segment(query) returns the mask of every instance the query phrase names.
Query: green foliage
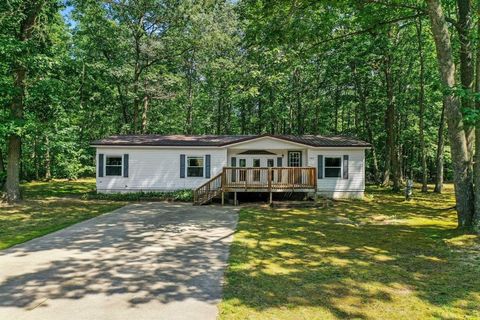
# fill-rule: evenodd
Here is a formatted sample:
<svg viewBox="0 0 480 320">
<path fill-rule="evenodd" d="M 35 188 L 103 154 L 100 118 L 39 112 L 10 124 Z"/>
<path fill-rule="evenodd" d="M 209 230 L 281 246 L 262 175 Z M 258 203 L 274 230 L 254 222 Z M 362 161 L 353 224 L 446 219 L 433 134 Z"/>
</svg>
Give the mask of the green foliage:
<svg viewBox="0 0 480 320">
<path fill-rule="evenodd" d="M 393 79 L 397 121 L 395 125 L 403 172 L 416 178 L 422 174 L 419 141 L 419 64 L 415 10 L 407 6 L 373 2 L 331 1 L 175 1 L 170 0 L 114 1 L 70 0 L 63 8 L 58 1 L 47 1 L 34 39 L 27 44 L 18 43 L 15 37 L 23 0 L 1 3 L 0 60 L 0 134 L 1 139 L 14 132 L 22 135 L 22 180 L 44 178 L 50 172 L 53 177 L 74 179 L 94 174 L 94 150 L 89 145 L 90 141 L 114 134 L 138 133 L 177 134 L 338 134 L 355 136 L 373 143 L 376 159 L 371 152 L 367 153 L 367 177 L 374 177 L 374 159 L 381 171 L 385 162 L 386 146 L 385 113 L 387 105 L 385 71 L 390 70 Z M 425 60 L 425 134 L 427 161 L 430 179 L 435 175 L 435 160 L 443 90 L 438 79 L 435 50 L 427 27 L 422 37 Z M 15 92 L 11 72 L 15 62 L 29 66 L 26 84 L 24 120 L 17 120 L 6 110 Z M 478 111 L 467 108 L 463 111 L 468 125 L 476 123 Z M 456 96 L 476 100 L 477 94 L 456 88 Z M 450 168 L 451 160 L 447 149 L 444 167 Z M 0 148 L 3 159 L 7 151 L 4 143 Z M 446 170 L 446 179 L 451 178 L 451 170 Z M 413 1 L 421 9 L 425 4 Z"/>
<path fill-rule="evenodd" d="M 189 202 L 193 201 L 193 195 L 192 190 L 176 190 L 178 191 L 166 192 L 140 192 L 118 193 L 87 193 L 82 196 L 82 199 L 96 199 L 100 200 L 121 201 L 174 201 Z"/>
</svg>

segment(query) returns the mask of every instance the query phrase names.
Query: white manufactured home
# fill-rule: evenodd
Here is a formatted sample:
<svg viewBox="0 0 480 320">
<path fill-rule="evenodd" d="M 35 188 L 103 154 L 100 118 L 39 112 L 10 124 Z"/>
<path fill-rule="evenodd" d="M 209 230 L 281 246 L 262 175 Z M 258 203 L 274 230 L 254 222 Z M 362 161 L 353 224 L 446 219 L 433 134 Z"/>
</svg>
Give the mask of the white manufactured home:
<svg viewBox="0 0 480 320">
<path fill-rule="evenodd" d="M 301 136 L 283 135 L 204 135 L 198 136 L 176 135 L 124 135 L 110 137 L 92 142 L 92 146 L 96 148 L 97 177 L 96 184 L 98 193 L 169 191 L 184 189 L 193 189 L 196 203 L 201 204 L 227 192 L 275 192 L 311 192 L 332 198 L 363 197 L 365 186 L 365 150 L 370 148 L 370 144 L 357 139 L 341 136 L 327 136 L 305 135 Z"/>
</svg>

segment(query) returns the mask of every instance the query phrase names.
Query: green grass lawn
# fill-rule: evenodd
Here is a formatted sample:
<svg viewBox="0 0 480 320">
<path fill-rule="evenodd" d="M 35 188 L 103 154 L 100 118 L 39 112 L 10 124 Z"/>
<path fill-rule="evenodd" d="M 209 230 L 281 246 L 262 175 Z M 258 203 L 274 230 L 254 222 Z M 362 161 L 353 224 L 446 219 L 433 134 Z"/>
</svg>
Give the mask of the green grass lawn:
<svg viewBox="0 0 480 320">
<path fill-rule="evenodd" d="M 415 193 L 415 199 L 406 203 L 401 196 L 376 188 L 370 188 L 366 200 L 338 201 L 325 208 L 291 209 L 247 208 L 241 209 L 238 227 L 231 250 L 223 300 L 220 306 L 220 319 L 438 319 L 480 319 L 480 241 L 478 236 L 464 234 L 456 230 L 455 212 L 451 208 L 454 204 L 452 186 L 447 186 L 445 195 Z"/>
<path fill-rule="evenodd" d="M 83 180 L 70 181 L 30 182 L 22 185 L 24 200 L 20 203 L 12 206 L 4 204 L 0 204 L 0 249 L 4 249 L 9 247 L 66 227 L 79 222 L 99 215 L 108 212 L 125 205 L 125 202 L 98 200 L 82 200 L 81 195 L 95 189 L 95 179 L 81 179 Z"/>
</svg>

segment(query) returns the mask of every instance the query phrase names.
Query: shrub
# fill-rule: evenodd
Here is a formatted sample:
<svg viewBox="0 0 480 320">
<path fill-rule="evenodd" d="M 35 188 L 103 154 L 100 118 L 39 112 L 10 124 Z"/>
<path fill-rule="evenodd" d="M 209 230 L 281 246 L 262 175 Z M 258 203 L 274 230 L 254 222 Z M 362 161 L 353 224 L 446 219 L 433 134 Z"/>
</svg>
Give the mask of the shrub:
<svg viewBox="0 0 480 320">
<path fill-rule="evenodd" d="M 119 193 L 87 193 L 82 196 L 83 199 L 97 199 L 101 200 L 122 201 L 183 201 L 188 202 L 193 201 L 193 190 L 177 190 L 179 191 L 163 192 L 141 192 Z"/>
</svg>

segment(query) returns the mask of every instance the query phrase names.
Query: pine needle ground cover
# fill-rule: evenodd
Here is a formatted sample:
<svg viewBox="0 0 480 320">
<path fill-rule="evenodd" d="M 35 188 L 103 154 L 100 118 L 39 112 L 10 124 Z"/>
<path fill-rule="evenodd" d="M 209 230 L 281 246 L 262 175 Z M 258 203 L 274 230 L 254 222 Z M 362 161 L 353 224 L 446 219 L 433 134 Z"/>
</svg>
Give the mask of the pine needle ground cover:
<svg viewBox="0 0 480 320">
<path fill-rule="evenodd" d="M 126 202 L 98 200 L 83 200 L 82 195 L 95 189 L 95 179 L 84 179 L 75 181 L 58 180 L 47 182 L 30 182 L 22 185 L 24 199 L 20 204 L 12 205 L 0 204 L 0 249 L 4 249 L 19 243 L 53 232 L 84 220 L 89 219 L 123 206 Z"/>
<path fill-rule="evenodd" d="M 403 197 L 378 188 L 369 188 L 367 199 L 360 201 L 339 201 L 322 208 L 291 209 L 245 208 L 241 210 L 237 229 L 231 249 L 223 300 L 220 306 L 220 318 L 224 320 L 237 319 L 434 319 L 480 319 L 480 237 L 456 230 L 456 224 L 452 186 L 448 186 L 443 195 L 415 193 L 414 200 L 405 203 Z"/>
</svg>

